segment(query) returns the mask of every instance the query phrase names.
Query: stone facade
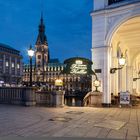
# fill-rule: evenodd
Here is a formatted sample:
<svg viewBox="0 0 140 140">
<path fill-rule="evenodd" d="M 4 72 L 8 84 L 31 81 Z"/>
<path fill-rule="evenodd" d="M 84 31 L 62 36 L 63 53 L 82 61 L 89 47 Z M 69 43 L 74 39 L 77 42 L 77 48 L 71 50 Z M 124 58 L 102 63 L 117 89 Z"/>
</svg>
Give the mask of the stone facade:
<svg viewBox="0 0 140 140">
<path fill-rule="evenodd" d="M 94 8 L 92 14 L 91 12 L 92 20 L 92 61 L 97 63 L 94 63 L 93 69 L 101 69 L 101 73 L 98 73 L 98 76 L 101 81 L 102 85 L 101 84 L 100 91 L 103 92 L 102 104 L 110 104 L 111 102 L 111 93 L 115 94 L 116 95 L 121 91 L 130 91 L 131 94 L 133 94 L 133 90 L 137 87 L 137 95 L 139 95 L 140 89 L 140 84 L 138 80 L 135 84 L 133 81 L 133 77 L 138 75 L 137 74 L 140 69 L 139 63 L 138 56 L 140 53 L 140 47 L 135 45 L 140 43 L 136 37 L 140 35 L 139 33 L 140 29 L 139 29 L 138 25 L 140 21 L 139 19 L 140 15 L 140 1 L 138 0 L 127 0 L 115 1 L 111 3 L 108 3 L 111 1 L 107 0 L 94 0 Z M 118 62 L 121 53 L 124 54 L 126 59 L 127 63 L 122 70 L 118 70 L 115 74 L 110 74 L 110 69 L 114 67 L 119 67 Z M 134 60 L 136 64 L 137 63 L 135 67 Z M 134 85 L 138 85 L 135 88 Z M 135 32 L 132 31 L 134 30 Z M 133 42 L 134 44 L 131 43 Z"/>
<path fill-rule="evenodd" d="M 0 87 L 0 103 L 5 104 L 14 104 L 18 105 L 33 106 L 38 105 L 52 107 L 63 107 L 64 105 L 64 91 L 44 92 L 37 92 L 35 88 L 31 87 Z"/>
<path fill-rule="evenodd" d="M 83 76 L 79 75 L 67 74 L 63 73 L 63 71 L 66 65 L 64 63 L 60 63 L 58 59 L 50 59 L 49 49 L 46 35 L 45 34 L 45 26 L 43 22 L 43 18 L 41 16 L 41 19 L 39 27 L 37 40 L 35 46 L 35 64 L 33 64 L 32 75 L 33 86 L 39 86 L 43 88 L 44 87 L 46 91 L 52 92 L 53 91 L 56 89 L 55 82 L 56 79 L 61 79 L 63 82 L 62 90 L 66 91 L 65 92 L 65 98 L 66 104 L 72 105 L 72 101 L 76 100 L 75 102 L 80 100 L 81 103 L 80 103 L 82 106 L 82 100 L 86 93 L 90 91 L 91 89 L 91 76 Z M 26 64 L 23 69 L 23 83 L 24 85 L 28 85 L 29 84 L 30 76 L 30 65 Z"/>
<path fill-rule="evenodd" d="M 22 74 L 22 58 L 19 51 L 9 46 L 4 44 L 0 44 L 0 78 L 1 84 L 4 83 L 2 84 L 12 85 L 12 84 L 16 85 L 20 83 Z"/>
</svg>

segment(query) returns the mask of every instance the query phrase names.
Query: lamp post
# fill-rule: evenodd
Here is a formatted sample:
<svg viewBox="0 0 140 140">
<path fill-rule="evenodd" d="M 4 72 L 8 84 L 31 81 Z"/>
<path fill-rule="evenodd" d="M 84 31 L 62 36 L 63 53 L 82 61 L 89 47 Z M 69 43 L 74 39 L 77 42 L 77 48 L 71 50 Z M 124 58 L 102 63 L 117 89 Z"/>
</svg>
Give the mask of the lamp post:
<svg viewBox="0 0 140 140">
<path fill-rule="evenodd" d="M 97 77 L 97 74 L 96 76 L 95 74 L 96 78 L 93 83 L 96 89 L 95 88 L 95 92 L 99 92 L 98 89 L 99 85 L 100 87 L 100 82 Z"/>
<path fill-rule="evenodd" d="M 30 85 L 32 88 L 32 58 L 34 55 L 34 49 L 33 51 L 31 44 L 30 47 L 28 50 L 28 55 L 30 59 Z"/>
<path fill-rule="evenodd" d="M 115 70 L 119 70 L 123 68 L 126 62 L 126 59 L 123 55 L 122 53 L 121 56 L 119 59 L 119 66 L 121 67 L 117 68 L 112 68 L 110 69 L 110 73 L 113 74 L 117 71 Z"/>
</svg>

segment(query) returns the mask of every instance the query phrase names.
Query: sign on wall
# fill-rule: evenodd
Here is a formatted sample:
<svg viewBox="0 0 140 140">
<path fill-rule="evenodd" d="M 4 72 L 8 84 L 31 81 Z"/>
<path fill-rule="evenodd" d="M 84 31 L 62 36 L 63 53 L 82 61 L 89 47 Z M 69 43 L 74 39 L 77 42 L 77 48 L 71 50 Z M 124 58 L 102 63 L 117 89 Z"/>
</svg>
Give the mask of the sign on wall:
<svg viewBox="0 0 140 140">
<path fill-rule="evenodd" d="M 120 95 L 120 104 L 130 104 L 130 93 L 128 92 L 121 92 Z"/>
<path fill-rule="evenodd" d="M 74 62 L 70 67 L 70 74 L 87 74 L 87 69 L 88 69 L 86 64 L 85 63 L 84 65 L 82 60 L 75 60 L 75 64 Z"/>
<path fill-rule="evenodd" d="M 70 74 L 80 75 L 84 75 L 88 74 L 89 75 L 94 74 L 94 73 L 91 68 L 92 64 L 92 63 L 89 59 L 77 57 L 73 57 L 75 58 L 71 58 L 64 61 L 64 63 L 66 66 L 63 72 L 63 73 Z"/>
</svg>

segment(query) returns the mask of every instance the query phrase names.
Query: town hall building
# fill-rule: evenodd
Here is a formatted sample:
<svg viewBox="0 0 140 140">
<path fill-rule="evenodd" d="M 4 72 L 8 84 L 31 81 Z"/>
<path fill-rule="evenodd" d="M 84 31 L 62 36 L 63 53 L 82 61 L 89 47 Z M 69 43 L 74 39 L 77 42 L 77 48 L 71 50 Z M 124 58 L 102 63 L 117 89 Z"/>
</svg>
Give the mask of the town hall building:
<svg viewBox="0 0 140 140">
<path fill-rule="evenodd" d="M 81 106 L 84 97 L 87 93 L 87 92 L 91 91 L 91 76 L 85 75 L 84 76 L 78 75 L 69 74 L 63 73 L 63 71 L 66 66 L 66 64 L 62 63 L 60 63 L 58 59 L 50 59 L 49 49 L 48 44 L 47 38 L 45 34 L 45 26 L 43 21 L 43 17 L 41 15 L 41 18 L 39 26 L 37 39 L 35 45 L 35 62 L 32 67 L 32 82 L 34 86 L 39 87 L 44 87 L 46 91 L 51 92 L 55 90 L 56 86 L 55 87 L 55 82 L 57 79 L 61 79 L 63 82 L 63 84 L 61 88 L 65 91 L 65 104 L 70 105 L 74 105 Z M 30 66 L 29 64 L 25 64 L 23 70 L 23 84 L 27 86 L 29 85 L 30 79 Z"/>
</svg>

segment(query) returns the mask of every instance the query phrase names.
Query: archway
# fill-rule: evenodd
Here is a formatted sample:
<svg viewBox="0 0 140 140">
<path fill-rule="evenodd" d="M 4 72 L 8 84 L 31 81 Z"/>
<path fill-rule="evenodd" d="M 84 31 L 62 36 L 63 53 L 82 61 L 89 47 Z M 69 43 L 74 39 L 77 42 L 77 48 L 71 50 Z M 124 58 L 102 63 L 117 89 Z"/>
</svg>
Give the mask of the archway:
<svg viewBox="0 0 140 140">
<path fill-rule="evenodd" d="M 122 91 L 124 92 L 128 91 L 132 94 L 140 95 L 140 79 L 137 79 L 138 80 L 134 81 L 135 76 L 137 78 L 140 70 L 140 25 L 140 16 L 138 16 L 129 19 L 121 24 L 116 30 L 111 37 L 111 41 L 110 39 L 108 42 L 111 47 L 110 52 L 111 59 L 110 64 L 110 68 L 118 68 L 119 66 L 118 60 L 122 52 L 126 59 L 126 65 L 121 69 L 117 71 L 113 74 L 111 74 L 110 79 L 110 90 L 112 94 L 118 95 L 118 93 Z"/>
</svg>

